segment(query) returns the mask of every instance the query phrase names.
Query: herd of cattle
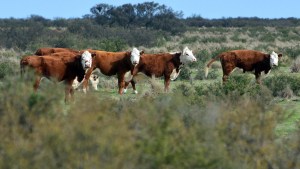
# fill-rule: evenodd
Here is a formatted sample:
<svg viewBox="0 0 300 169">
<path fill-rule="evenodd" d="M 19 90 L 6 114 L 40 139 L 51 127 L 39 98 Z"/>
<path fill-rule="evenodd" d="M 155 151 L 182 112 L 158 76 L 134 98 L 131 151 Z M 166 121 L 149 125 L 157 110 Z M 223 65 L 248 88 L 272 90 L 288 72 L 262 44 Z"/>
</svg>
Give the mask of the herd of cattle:
<svg viewBox="0 0 300 169">
<path fill-rule="evenodd" d="M 134 47 L 131 51 L 119 52 L 110 52 L 98 50 L 93 50 L 89 49 L 81 51 L 67 48 L 41 48 L 36 51 L 34 55 L 23 57 L 20 62 L 21 74 L 23 74 L 26 68 L 33 69 L 35 74 L 34 91 L 38 89 L 42 77 L 59 81 L 64 81 L 65 85 L 65 100 L 68 100 L 74 94 L 74 89 L 80 85 L 85 93 L 87 89 L 90 80 L 96 90 L 99 79 L 94 72 L 98 70 L 103 74 L 109 76 L 117 75 L 119 91 L 119 95 L 125 92 L 130 82 L 136 94 L 137 92 L 135 86 L 134 76 L 141 72 L 150 77 L 164 77 L 165 91 L 169 91 L 169 85 L 171 80 L 175 80 L 178 76 L 182 67 L 187 64 L 198 61 L 192 51 L 186 46 L 182 52 L 169 53 L 147 54 Z M 205 74 L 207 77 L 208 69 L 213 62 L 220 58 L 223 71 L 223 82 L 225 82 L 230 73 L 237 67 L 243 69 L 243 71 L 254 71 L 257 83 L 260 83 L 260 76 L 262 72 L 268 73 L 272 67 L 278 65 L 278 58 L 283 55 L 274 52 L 267 54 L 258 51 L 248 50 L 235 50 L 222 53 L 207 63 Z"/>
</svg>

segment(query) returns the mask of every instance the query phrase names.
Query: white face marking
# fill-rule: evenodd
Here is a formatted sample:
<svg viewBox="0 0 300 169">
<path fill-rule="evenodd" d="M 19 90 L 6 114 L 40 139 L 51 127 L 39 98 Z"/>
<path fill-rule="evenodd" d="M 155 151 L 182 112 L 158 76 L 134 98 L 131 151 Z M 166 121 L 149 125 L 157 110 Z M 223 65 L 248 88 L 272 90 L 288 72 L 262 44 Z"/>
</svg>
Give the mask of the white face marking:
<svg viewBox="0 0 300 169">
<path fill-rule="evenodd" d="M 92 65 L 92 57 L 90 52 L 86 51 L 82 54 L 81 59 L 81 63 L 84 70 L 85 70 L 91 67 Z"/>
<path fill-rule="evenodd" d="M 270 55 L 270 65 L 271 67 L 276 66 L 278 66 L 278 54 L 273 51 Z"/>
<path fill-rule="evenodd" d="M 180 55 L 180 59 L 181 63 L 186 64 L 186 63 L 195 62 L 197 61 L 196 57 L 194 56 L 192 50 L 188 49 L 188 47 L 185 47 L 183 51 L 181 57 Z"/>
<path fill-rule="evenodd" d="M 130 58 L 132 65 L 136 66 L 139 62 L 140 58 L 140 53 L 141 53 L 137 48 L 133 48 L 132 52 L 131 53 L 131 58 Z"/>
</svg>

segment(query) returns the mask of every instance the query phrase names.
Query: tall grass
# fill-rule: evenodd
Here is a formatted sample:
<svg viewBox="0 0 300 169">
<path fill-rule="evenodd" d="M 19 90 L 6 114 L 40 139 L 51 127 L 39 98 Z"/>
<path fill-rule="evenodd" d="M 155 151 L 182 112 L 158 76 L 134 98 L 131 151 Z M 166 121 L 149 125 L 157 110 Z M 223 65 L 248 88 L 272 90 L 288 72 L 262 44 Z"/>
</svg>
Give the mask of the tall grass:
<svg viewBox="0 0 300 169">
<path fill-rule="evenodd" d="M 241 48 L 258 49 L 268 53 L 272 50 L 280 50 L 286 57 L 297 58 L 297 39 L 294 35 L 299 34 L 299 28 L 260 28 L 200 28 L 161 42 L 153 48 L 145 48 L 146 52 L 152 53 L 175 51 L 181 50 L 183 45 L 193 49 L 198 61 L 185 69 L 182 79 L 170 83 L 171 91 L 167 93 L 163 92 L 163 81 L 152 79 L 137 82 L 138 95 L 127 94 L 120 96 L 116 94 L 117 83 L 115 78 L 101 77 L 100 92 L 89 91 L 86 95 L 76 90 L 74 100 L 68 104 L 64 103 L 64 86 L 47 81 L 43 81 L 37 93 L 33 92 L 31 77 L 20 78 L 18 71 L 18 63 L 20 56 L 31 51 L 19 52 L 12 50 L 4 50 L 0 51 L 1 58 L 0 69 L 3 73 L 0 78 L 0 168 L 71 168 L 94 168 L 113 169 L 117 168 L 130 169 L 137 168 L 144 169 L 160 168 L 164 169 L 181 168 L 231 169 L 235 168 L 252 169 L 283 168 L 287 169 L 300 168 L 299 124 L 295 121 L 298 111 L 289 109 L 290 103 L 287 107 L 277 103 L 276 97 L 294 96 L 299 98 L 299 75 L 280 72 L 281 69 L 271 72 L 271 75 L 263 79 L 263 85 L 256 85 L 253 74 L 232 74 L 226 84 L 221 83 L 221 68 L 214 69 L 209 79 L 204 79 L 202 70 L 209 59 L 224 51 Z M 107 48 L 115 50 L 126 47 L 123 41 L 116 41 L 107 44 Z M 96 46 L 102 46 L 104 41 L 90 43 Z M 293 127 L 281 127 L 289 122 Z M 62 43 L 72 41 L 72 45 L 76 45 L 71 38 Z M 285 41 L 284 36 L 292 37 L 289 41 Z M 190 77 L 196 77 L 192 81 Z"/>
<path fill-rule="evenodd" d="M 300 137 L 296 133 L 287 139 L 276 134 L 276 126 L 284 120 L 285 111 L 270 100 L 259 97 L 252 97 L 234 92 L 228 93 L 226 98 L 199 94 L 193 91 L 186 91 L 193 89 L 193 85 L 179 87 L 171 93 L 161 94 L 154 97 L 142 97 L 136 100 L 128 99 L 127 95 L 112 99 L 99 96 L 100 93 L 89 93 L 85 95 L 76 91 L 74 101 L 67 105 L 63 103 L 62 85 L 48 84 L 46 88 L 40 89 L 38 93 L 34 93 L 30 82 L 22 81 L 17 77 L 6 78 L 6 84 L 0 87 L 0 100 L 0 133 L 1 137 L 0 146 L 0 168 L 7 168 L 135 168 L 241 168 L 298 168 L 300 164 L 296 161 L 299 156 L 298 141 Z M 261 95 L 267 95 L 263 90 Z"/>
</svg>

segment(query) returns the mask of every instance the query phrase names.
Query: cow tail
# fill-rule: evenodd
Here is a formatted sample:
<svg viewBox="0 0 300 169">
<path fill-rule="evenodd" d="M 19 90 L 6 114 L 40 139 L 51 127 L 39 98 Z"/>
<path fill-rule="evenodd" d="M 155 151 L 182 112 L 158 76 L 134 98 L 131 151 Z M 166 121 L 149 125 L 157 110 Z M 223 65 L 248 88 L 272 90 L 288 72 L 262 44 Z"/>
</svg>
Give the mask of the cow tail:
<svg viewBox="0 0 300 169">
<path fill-rule="evenodd" d="M 205 78 L 207 78 L 209 69 L 211 64 L 215 61 L 220 58 L 220 55 L 218 55 L 218 56 L 210 60 L 207 64 L 205 68 Z"/>
</svg>

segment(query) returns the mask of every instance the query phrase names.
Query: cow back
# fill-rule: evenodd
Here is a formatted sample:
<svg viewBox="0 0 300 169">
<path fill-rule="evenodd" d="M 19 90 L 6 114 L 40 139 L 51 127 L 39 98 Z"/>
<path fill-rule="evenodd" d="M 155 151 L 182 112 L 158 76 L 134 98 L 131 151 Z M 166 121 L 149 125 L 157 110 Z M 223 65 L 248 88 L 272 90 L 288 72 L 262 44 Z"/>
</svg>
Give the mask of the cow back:
<svg viewBox="0 0 300 169">
<path fill-rule="evenodd" d="M 137 67 L 138 71 L 141 72 L 145 73 L 147 76 L 151 76 L 154 75 L 157 77 L 163 76 L 165 73 L 169 73 L 172 72 L 173 69 L 176 69 L 176 67 L 179 63 L 179 55 L 175 54 L 165 53 L 161 53 L 157 54 L 143 54 L 142 58 L 141 56 L 140 62 Z"/>
<path fill-rule="evenodd" d="M 38 49 L 35 53 L 35 55 L 41 56 L 48 55 L 55 53 L 61 52 L 65 52 L 78 53 L 79 51 L 73 49 L 67 48 L 42 48 Z"/>
<path fill-rule="evenodd" d="M 117 74 L 120 71 L 130 70 L 131 66 L 130 59 L 130 52 L 109 52 L 103 51 L 89 50 L 89 52 L 97 54 L 93 58 L 92 64 L 93 66 L 91 67 L 99 68 L 102 73 L 109 76 Z"/>
</svg>

